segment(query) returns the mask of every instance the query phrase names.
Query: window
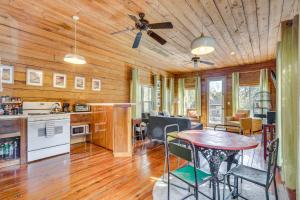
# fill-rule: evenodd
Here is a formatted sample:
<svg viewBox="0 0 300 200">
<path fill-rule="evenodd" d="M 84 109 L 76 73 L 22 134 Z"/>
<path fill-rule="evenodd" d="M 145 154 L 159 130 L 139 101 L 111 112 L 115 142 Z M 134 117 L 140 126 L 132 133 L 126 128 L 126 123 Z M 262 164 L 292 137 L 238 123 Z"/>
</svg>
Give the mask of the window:
<svg viewBox="0 0 300 200">
<path fill-rule="evenodd" d="M 250 110 L 250 115 L 253 116 L 253 105 L 254 95 L 261 90 L 259 86 L 240 86 L 239 89 L 239 105 L 240 109 L 245 109 Z"/>
<path fill-rule="evenodd" d="M 142 89 L 142 112 L 145 113 L 149 113 L 152 109 L 152 87 L 150 86 L 143 86 Z"/>
<path fill-rule="evenodd" d="M 195 89 L 185 89 L 184 94 L 184 108 L 186 114 L 187 109 L 191 109 L 195 108 Z"/>
</svg>

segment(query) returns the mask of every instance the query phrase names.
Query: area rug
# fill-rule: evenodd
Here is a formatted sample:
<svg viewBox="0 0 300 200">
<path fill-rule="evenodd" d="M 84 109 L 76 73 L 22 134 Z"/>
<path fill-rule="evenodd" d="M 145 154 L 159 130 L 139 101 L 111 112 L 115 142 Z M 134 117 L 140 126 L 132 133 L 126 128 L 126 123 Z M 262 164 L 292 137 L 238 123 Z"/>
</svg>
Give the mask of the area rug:
<svg viewBox="0 0 300 200">
<path fill-rule="evenodd" d="M 242 186 L 240 189 L 242 192 L 242 196 L 245 197 L 250 200 L 262 200 L 266 199 L 265 196 L 264 188 L 261 187 L 249 182 L 245 181 L 242 182 Z M 180 189 L 183 188 L 189 188 L 186 186 L 188 185 L 174 177 L 171 178 L 171 183 L 180 187 L 178 187 L 171 185 L 170 192 L 170 200 L 180 200 L 182 199 L 190 194 L 187 189 Z M 153 191 L 153 200 L 167 200 L 167 182 L 162 180 L 162 176 L 159 180 L 157 180 L 154 186 Z M 207 195 L 212 196 L 212 190 L 213 189 L 209 188 L 209 183 L 207 183 L 199 187 L 201 188 L 198 190 Z M 220 189 L 221 199 L 223 199 L 222 194 L 223 196 L 223 184 L 220 184 Z M 269 194 L 270 200 L 275 200 L 275 195 L 271 194 L 271 192 L 269 192 Z M 199 199 L 207 199 L 207 198 L 200 194 L 199 195 Z M 190 197 L 185 199 L 190 200 L 195 200 L 194 196 Z M 226 196 L 229 192 L 229 189 L 226 187 L 225 192 Z"/>
</svg>

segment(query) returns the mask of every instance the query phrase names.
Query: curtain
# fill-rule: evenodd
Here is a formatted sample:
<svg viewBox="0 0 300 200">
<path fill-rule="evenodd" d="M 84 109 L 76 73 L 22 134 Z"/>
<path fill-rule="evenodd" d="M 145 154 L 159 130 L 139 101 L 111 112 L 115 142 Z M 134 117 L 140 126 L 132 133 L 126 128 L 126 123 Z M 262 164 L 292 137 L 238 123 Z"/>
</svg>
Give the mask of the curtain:
<svg viewBox="0 0 300 200">
<path fill-rule="evenodd" d="M 166 77 L 162 77 L 162 110 L 163 112 L 167 112 L 168 110 L 167 94 L 167 79 Z"/>
<path fill-rule="evenodd" d="M 175 94 L 174 89 L 174 78 L 170 78 L 169 87 L 169 93 L 170 91 L 169 98 L 169 109 L 170 115 L 174 115 L 175 114 L 174 111 L 174 92 Z"/>
<path fill-rule="evenodd" d="M 269 88 L 268 77 L 268 69 L 261 69 L 260 72 L 260 91 L 263 92 L 261 91 L 265 91 L 269 92 Z"/>
<path fill-rule="evenodd" d="M 186 114 L 184 112 L 184 93 L 185 85 L 184 80 L 183 78 L 179 78 L 178 81 L 178 115 L 182 115 Z"/>
<path fill-rule="evenodd" d="M 157 97 L 158 84 L 159 76 L 157 75 L 153 75 L 153 82 L 154 84 L 152 94 L 152 104 L 153 102 L 152 109 L 154 111 L 158 111 L 157 104 L 158 103 L 157 100 L 158 95 Z"/>
<path fill-rule="evenodd" d="M 278 166 L 282 166 L 282 143 L 282 139 L 281 118 L 281 104 L 282 106 L 281 99 L 281 58 L 281 46 L 280 42 L 277 43 L 276 58 L 276 109 L 277 113 L 276 118 L 276 130 L 277 136 L 280 140 L 279 141 L 278 162 Z"/>
<path fill-rule="evenodd" d="M 135 68 L 136 69 L 132 69 L 132 73 L 131 90 L 131 103 L 135 103 L 135 106 L 133 106 L 132 111 L 132 117 L 133 119 L 137 119 L 141 118 L 141 86 L 139 82 L 139 70 Z"/>
<path fill-rule="evenodd" d="M 195 78 L 195 102 L 197 114 L 199 116 L 201 116 L 201 77 L 199 76 Z"/>
<path fill-rule="evenodd" d="M 234 115 L 236 113 L 239 108 L 239 73 L 237 72 L 233 72 L 232 75 L 232 115 Z"/>
<path fill-rule="evenodd" d="M 279 114 L 279 119 L 281 119 L 281 140 L 282 168 L 282 177 L 285 183 L 285 186 L 291 189 L 296 189 L 297 176 L 299 176 L 299 171 L 297 174 L 297 143 L 299 128 L 298 114 L 299 106 L 299 82 L 298 59 L 298 17 L 296 17 L 292 20 L 282 22 L 281 27 L 281 34 L 280 53 L 279 57 L 280 61 L 280 71 L 279 71 L 281 78 L 281 94 L 277 97 L 281 99 L 281 109 Z"/>
</svg>

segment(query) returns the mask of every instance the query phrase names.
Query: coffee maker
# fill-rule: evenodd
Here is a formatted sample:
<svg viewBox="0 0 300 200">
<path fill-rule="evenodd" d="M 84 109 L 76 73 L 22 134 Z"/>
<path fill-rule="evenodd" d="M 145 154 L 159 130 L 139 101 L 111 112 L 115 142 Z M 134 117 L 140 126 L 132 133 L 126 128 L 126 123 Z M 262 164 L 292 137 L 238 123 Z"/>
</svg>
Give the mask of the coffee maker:
<svg viewBox="0 0 300 200">
<path fill-rule="evenodd" d="M 69 108 L 70 104 L 68 103 L 63 103 L 62 110 L 63 108 L 63 112 L 70 112 Z"/>
</svg>

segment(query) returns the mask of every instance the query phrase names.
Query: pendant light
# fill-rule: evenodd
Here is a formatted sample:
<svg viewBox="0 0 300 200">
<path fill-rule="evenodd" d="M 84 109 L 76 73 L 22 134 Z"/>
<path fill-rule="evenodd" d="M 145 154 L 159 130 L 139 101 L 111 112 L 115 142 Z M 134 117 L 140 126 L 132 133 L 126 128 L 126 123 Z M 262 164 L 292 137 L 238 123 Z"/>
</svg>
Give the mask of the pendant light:
<svg viewBox="0 0 300 200">
<path fill-rule="evenodd" d="M 64 57 L 64 61 L 72 64 L 86 64 L 86 61 L 84 57 L 78 54 L 77 53 L 77 22 L 79 19 L 79 17 L 77 16 L 73 16 L 74 26 L 75 30 L 74 43 L 74 53 L 70 53 L 65 55 Z"/>
<path fill-rule="evenodd" d="M 214 51 L 215 49 L 215 41 L 212 37 L 204 36 L 203 32 L 201 35 L 201 36 L 193 40 L 191 44 L 191 53 L 195 55 L 203 55 L 208 54 Z"/>
</svg>

